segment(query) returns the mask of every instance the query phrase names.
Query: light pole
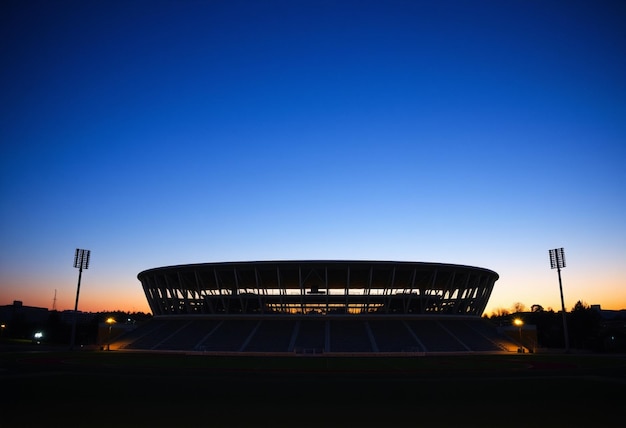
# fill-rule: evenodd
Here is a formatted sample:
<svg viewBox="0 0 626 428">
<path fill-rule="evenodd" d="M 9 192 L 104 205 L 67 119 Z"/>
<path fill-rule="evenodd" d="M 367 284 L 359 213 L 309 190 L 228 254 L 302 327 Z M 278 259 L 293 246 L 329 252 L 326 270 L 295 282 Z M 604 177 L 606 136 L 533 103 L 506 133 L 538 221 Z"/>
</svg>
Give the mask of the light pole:
<svg viewBox="0 0 626 428">
<path fill-rule="evenodd" d="M 518 352 L 523 353 L 522 336 L 522 327 L 524 323 L 520 318 L 517 318 L 513 320 L 514 325 L 518 326 L 519 332 L 519 340 L 520 346 L 518 350 Z"/>
<path fill-rule="evenodd" d="M 564 253 L 564 248 L 558 248 L 549 250 L 550 261 L 552 270 L 556 268 L 558 273 L 559 285 L 561 301 L 562 308 L 563 326 L 564 334 L 565 352 L 569 352 L 569 342 L 567 325 L 566 316 L 566 311 L 564 301 L 562 285 L 561 274 L 561 268 L 564 268 L 566 266 Z"/>
<path fill-rule="evenodd" d="M 90 257 L 90 250 L 79 249 L 77 248 L 75 252 L 74 263 L 74 267 L 79 269 L 78 283 L 77 288 L 75 304 L 73 318 L 71 338 L 70 350 L 73 350 L 75 343 L 77 316 L 78 305 L 80 288 L 81 282 L 81 278 L 83 269 L 88 269 Z"/>
<path fill-rule="evenodd" d="M 114 318 L 110 317 L 108 319 L 107 317 L 106 323 L 109 325 L 108 330 L 107 346 L 107 350 L 111 351 L 110 350 L 111 334 L 112 325 L 116 322 Z"/>
</svg>

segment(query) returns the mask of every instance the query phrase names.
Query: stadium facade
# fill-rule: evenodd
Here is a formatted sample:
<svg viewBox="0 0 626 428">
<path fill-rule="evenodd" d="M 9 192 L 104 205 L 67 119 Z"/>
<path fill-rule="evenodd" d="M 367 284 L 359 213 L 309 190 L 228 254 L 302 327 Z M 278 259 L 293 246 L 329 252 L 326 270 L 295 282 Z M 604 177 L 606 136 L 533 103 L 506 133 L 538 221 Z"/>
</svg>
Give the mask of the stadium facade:
<svg viewBox="0 0 626 428">
<path fill-rule="evenodd" d="M 313 260 L 295 261 L 224 262 L 170 266 L 145 270 L 138 275 L 154 317 L 152 321 L 123 338 L 114 348 L 173 351 L 295 353 L 326 353 L 470 352 L 501 351 L 517 348 L 481 317 L 499 274 L 484 268 L 452 264 L 387 261 Z"/>
<path fill-rule="evenodd" d="M 474 267 L 447 264 L 404 262 L 335 261 L 282 261 L 270 262 L 208 263 L 157 268 L 144 271 L 138 275 L 154 315 L 195 314 L 225 315 L 232 314 L 353 314 L 425 314 L 429 313 L 479 315 L 484 311 L 498 274 L 490 270 Z"/>
</svg>

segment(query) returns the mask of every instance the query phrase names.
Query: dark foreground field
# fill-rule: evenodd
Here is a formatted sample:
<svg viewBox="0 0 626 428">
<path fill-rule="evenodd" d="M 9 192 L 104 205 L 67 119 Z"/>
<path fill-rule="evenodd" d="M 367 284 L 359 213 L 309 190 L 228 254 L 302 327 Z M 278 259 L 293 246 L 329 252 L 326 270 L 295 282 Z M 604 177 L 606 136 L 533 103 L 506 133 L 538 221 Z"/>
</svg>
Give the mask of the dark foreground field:
<svg viewBox="0 0 626 428">
<path fill-rule="evenodd" d="M 0 354 L 0 386 L 2 390 L 0 427 L 155 427 L 371 427 L 425 427 L 448 426 L 514 427 L 518 426 L 583 427 L 626 426 L 624 407 L 626 396 L 626 356 L 565 354 L 555 355 L 492 355 L 397 357 L 325 357 L 321 356 L 251 357 L 85 351 L 60 351 L 30 352 L 5 349 Z"/>
</svg>

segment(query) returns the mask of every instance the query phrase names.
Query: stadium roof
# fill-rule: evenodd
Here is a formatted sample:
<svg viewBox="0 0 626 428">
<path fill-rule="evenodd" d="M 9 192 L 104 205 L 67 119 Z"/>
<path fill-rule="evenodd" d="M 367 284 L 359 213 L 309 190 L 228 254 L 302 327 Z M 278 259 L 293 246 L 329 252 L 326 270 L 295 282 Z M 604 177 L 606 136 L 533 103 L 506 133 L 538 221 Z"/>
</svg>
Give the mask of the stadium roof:
<svg viewBox="0 0 626 428">
<path fill-rule="evenodd" d="M 396 261 L 336 260 L 285 260 L 279 261 L 223 262 L 169 266 L 150 269 L 138 274 L 154 315 L 170 314 L 263 313 L 344 313 L 349 314 L 370 313 L 415 313 L 438 312 L 452 314 L 479 315 L 484 311 L 495 282 L 499 277 L 496 272 L 484 268 L 452 264 Z"/>
</svg>

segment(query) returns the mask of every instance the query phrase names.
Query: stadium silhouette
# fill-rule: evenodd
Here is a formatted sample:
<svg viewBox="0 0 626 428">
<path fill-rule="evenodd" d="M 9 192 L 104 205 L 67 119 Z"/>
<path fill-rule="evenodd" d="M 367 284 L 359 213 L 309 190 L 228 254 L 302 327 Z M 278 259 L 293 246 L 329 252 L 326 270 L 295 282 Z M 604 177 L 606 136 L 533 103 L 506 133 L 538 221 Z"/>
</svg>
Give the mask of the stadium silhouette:
<svg viewBox="0 0 626 428">
<path fill-rule="evenodd" d="M 142 271 L 138 275 L 153 315 L 152 320 L 117 338 L 110 349 L 247 354 L 399 355 L 404 354 L 498 353 L 516 351 L 519 346 L 486 319 L 481 318 L 498 276 L 496 272 L 483 268 L 453 264 L 386 261 L 307 260 L 205 263 L 161 267 Z"/>
</svg>

